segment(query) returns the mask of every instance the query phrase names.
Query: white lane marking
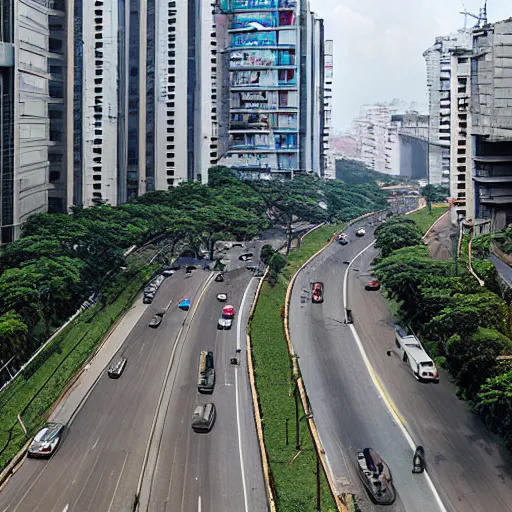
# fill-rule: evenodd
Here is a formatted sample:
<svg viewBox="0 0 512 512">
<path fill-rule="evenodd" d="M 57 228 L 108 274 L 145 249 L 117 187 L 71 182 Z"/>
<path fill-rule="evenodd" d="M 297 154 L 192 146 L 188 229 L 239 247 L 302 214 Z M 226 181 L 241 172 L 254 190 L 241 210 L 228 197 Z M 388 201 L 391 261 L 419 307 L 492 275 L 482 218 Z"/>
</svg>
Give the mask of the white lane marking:
<svg viewBox="0 0 512 512">
<path fill-rule="evenodd" d="M 373 383 L 380 395 L 392 417 L 401 430 L 411 449 L 415 451 L 417 446 L 390 402 L 379 381 L 372 367 L 360 338 L 353 324 L 349 324 L 350 328 Z M 447 511 L 428 473 L 425 469 L 424 474 L 428 484 L 441 512 L 447 512 Z M 348 266 L 344 277 L 344 281 L 343 285 L 345 313 L 347 304 L 346 300 L 347 284 L 349 272 L 351 265 L 358 257 L 375 244 L 375 241 L 358 253 L 352 260 Z"/>
<path fill-rule="evenodd" d="M 202 506 L 201 500 L 201 496 L 198 496 L 198 512 L 201 512 L 201 507 L 202 509 L 201 504 Z"/>
<path fill-rule="evenodd" d="M 241 350 L 241 330 L 242 316 L 244 306 L 246 299 L 254 278 L 252 278 L 249 283 L 244 293 L 241 304 L 237 323 L 237 351 Z"/>
<path fill-rule="evenodd" d="M 67 504 L 64 508 L 62 512 L 67 512 L 69 508 L 69 504 Z"/>
<path fill-rule="evenodd" d="M 128 452 L 127 452 L 118 478 L 114 491 L 108 510 L 108 512 L 112 511 L 112 507 L 121 479 L 127 460 L 128 456 Z"/>
<path fill-rule="evenodd" d="M 98 439 L 96 441 L 93 445 L 91 449 L 91 451 L 94 450 L 98 443 L 100 439 L 98 436 Z"/>
<path fill-rule="evenodd" d="M 347 276 L 349 275 L 349 271 L 355 260 L 370 248 L 376 243 L 375 239 L 372 243 L 362 250 L 352 259 L 347 267 L 344 277 L 343 286 L 343 300 L 345 312 L 345 322 L 347 323 L 348 319 L 347 315 L 348 299 L 348 281 Z"/>
<path fill-rule="evenodd" d="M 240 459 L 242 480 L 244 497 L 245 512 L 249 512 L 248 504 L 247 489 L 246 485 L 245 470 L 242 447 L 242 440 L 240 416 L 239 396 L 238 379 L 238 368 L 235 368 L 235 393 L 236 409 L 237 421 L 238 441 L 239 455 Z M 240 309 L 237 326 L 237 351 L 241 350 L 241 325 L 244 307 L 248 294 L 254 278 L 250 280 L 250 281 L 244 293 L 241 304 Z"/>
</svg>

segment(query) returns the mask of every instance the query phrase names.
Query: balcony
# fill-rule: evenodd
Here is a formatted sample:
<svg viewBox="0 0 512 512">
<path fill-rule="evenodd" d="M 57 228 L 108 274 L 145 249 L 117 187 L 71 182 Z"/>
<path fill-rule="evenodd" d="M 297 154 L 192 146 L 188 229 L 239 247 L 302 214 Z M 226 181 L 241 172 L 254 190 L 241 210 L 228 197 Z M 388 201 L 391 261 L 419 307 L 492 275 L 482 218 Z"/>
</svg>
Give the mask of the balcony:
<svg viewBox="0 0 512 512">
<path fill-rule="evenodd" d="M 220 8 L 222 12 L 227 13 L 239 12 L 258 11 L 273 11 L 277 9 L 282 10 L 286 10 L 295 9 L 297 4 L 297 0 L 220 0 Z"/>
</svg>

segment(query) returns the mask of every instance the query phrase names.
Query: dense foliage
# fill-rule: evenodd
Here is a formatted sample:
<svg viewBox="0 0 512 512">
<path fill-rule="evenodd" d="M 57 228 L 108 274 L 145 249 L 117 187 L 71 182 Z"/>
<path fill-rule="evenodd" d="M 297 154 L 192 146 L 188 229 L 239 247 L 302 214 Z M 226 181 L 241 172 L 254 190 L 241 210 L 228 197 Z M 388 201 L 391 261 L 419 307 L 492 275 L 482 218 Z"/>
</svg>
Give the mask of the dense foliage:
<svg viewBox="0 0 512 512">
<path fill-rule="evenodd" d="M 361 185 L 372 181 L 391 185 L 405 183 L 411 181 L 407 178 L 398 176 L 394 176 L 377 172 L 371 169 L 362 163 L 354 160 L 346 159 L 336 160 L 336 178 L 352 185 Z"/>
<path fill-rule="evenodd" d="M 199 255 L 206 248 L 212 259 L 215 242 L 222 239 L 250 240 L 271 224 L 285 225 L 288 229 L 291 244 L 291 223 L 299 221 L 317 222 L 348 219 L 369 211 L 382 208 L 386 203 L 385 195 L 370 177 L 361 185 L 349 185 L 340 181 L 324 182 L 312 176 L 298 176 L 292 181 L 281 180 L 242 182 L 226 168 L 218 167 L 210 170 L 208 185 L 192 182 L 183 183 L 171 190 L 151 192 L 118 207 L 101 205 L 86 209 L 74 208 L 70 214 L 42 214 L 31 216 L 23 228 L 22 238 L 6 247 L 0 255 L 0 364 L 15 356 L 26 358 L 54 328 L 62 323 L 87 296 L 102 289 L 126 262 L 124 255 L 128 248 L 164 240 L 170 255 L 186 248 Z M 276 256 L 275 271 L 279 272 L 280 262 Z"/>
<path fill-rule="evenodd" d="M 490 428 L 504 437 L 512 449 L 512 409 L 510 405 L 512 386 L 512 373 L 509 365 L 504 363 L 512 353 L 512 341 L 510 337 L 510 294 L 501 291 L 497 283 L 495 269 L 488 260 L 473 258 L 473 264 L 479 276 L 484 279 L 485 287 L 480 287 L 472 275 L 463 268 L 459 275 L 455 275 L 454 263 L 430 259 L 427 246 L 414 244 L 414 237 L 405 234 L 409 225 L 408 219 L 394 217 L 390 219 L 376 230 L 377 246 L 381 248 L 383 258 L 375 265 L 375 273 L 382 282 L 390 298 L 399 304 L 399 320 L 414 330 L 421 337 L 430 353 L 444 362 L 458 388 L 460 396 L 470 401 Z M 396 226 L 403 228 L 402 235 Z"/>
<path fill-rule="evenodd" d="M 414 221 L 406 218 L 405 216 L 397 216 L 391 218 L 386 222 L 377 228 L 375 232 L 377 238 L 376 247 L 381 249 L 381 253 L 382 257 L 387 257 L 395 250 L 411 246 L 418 245 L 421 241 L 422 233 Z"/>
</svg>

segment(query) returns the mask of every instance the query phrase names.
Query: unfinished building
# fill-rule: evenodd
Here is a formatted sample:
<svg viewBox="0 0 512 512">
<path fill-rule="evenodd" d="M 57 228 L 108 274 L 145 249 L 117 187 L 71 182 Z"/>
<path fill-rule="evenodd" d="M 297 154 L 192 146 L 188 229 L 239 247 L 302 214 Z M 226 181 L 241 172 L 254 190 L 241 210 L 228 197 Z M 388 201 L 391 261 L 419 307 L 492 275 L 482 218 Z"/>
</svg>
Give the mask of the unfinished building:
<svg viewBox="0 0 512 512">
<path fill-rule="evenodd" d="M 475 225 L 477 233 L 500 230 L 512 223 L 512 18 L 499 22 L 473 31 L 473 56 L 471 66 L 471 118 L 473 141 L 473 180 L 475 184 Z"/>
</svg>

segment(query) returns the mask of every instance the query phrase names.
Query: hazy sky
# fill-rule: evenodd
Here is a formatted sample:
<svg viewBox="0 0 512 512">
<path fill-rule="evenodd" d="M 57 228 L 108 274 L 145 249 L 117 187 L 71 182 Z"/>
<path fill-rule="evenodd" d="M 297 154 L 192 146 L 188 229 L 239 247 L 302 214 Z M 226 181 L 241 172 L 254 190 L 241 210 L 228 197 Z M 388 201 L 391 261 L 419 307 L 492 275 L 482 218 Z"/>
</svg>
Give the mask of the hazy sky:
<svg viewBox="0 0 512 512">
<path fill-rule="evenodd" d="M 334 61 L 333 122 L 335 131 L 346 129 L 363 104 L 391 100 L 395 98 L 426 104 L 425 63 L 422 53 L 433 44 L 435 36 L 448 34 L 464 26 L 464 17 L 458 13 L 464 9 L 462 0 L 310 0 L 312 10 L 325 20 L 326 38 L 334 40 Z M 512 0 L 488 0 L 488 20 L 492 22 L 512 17 Z M 464 5 L 469 12 L 477 14 L 485 0 L 464 0 Z M 473 26 L 475 21 L 468 17 L 468 26 Z"/>
</svg>

